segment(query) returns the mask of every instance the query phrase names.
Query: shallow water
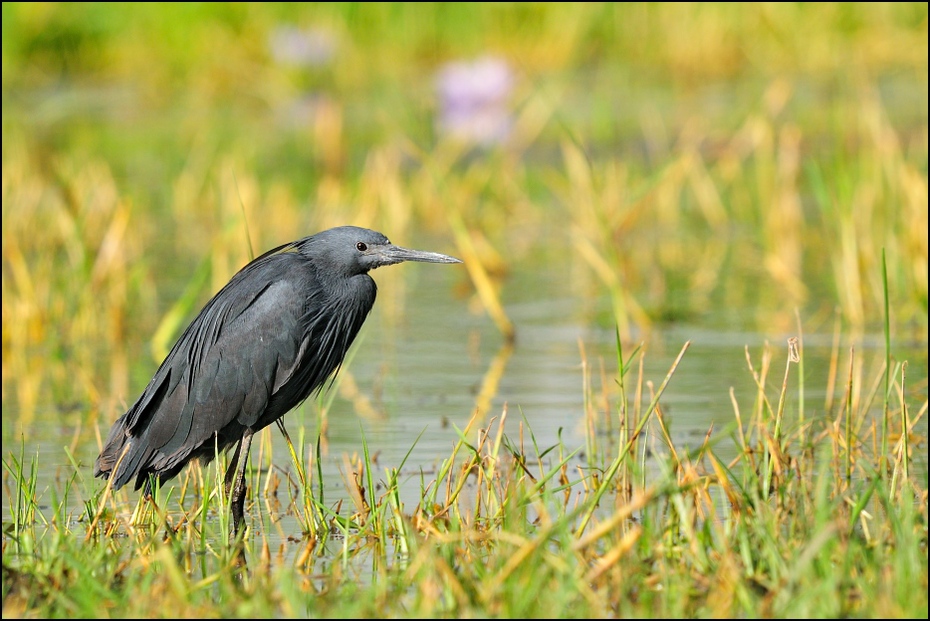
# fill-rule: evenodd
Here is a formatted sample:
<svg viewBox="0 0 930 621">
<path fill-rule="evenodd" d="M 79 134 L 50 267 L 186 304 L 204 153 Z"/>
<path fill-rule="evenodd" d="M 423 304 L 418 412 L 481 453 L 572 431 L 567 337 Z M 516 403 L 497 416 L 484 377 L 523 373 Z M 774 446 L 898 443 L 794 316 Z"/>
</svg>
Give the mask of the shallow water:
<svg viewBox="0 0 930 621">
<path fill-rule="evenodd" d="M 616 338 L 613 328 L 598 325 L 590 317 L 610 311 L 608 299 L 588 301 L 537 288 L 543 280 L 533 278 L 533 286 L 505 287 L 503 300 L 518 333 L 512 351 L 484 312 L 474 312 L 454 292 L 464 275 L 446 267 L 407 265 L 388 279 L 374 273 L 382 292 L 346 367 L 362 398 L 347 396 L 344 378 L 336 388 L 327 415 L 328 425 L 321 455 L 326 504 L 331 507 L 344 500 L 343 514 L 353 512 L 346 488 L 346 456 L 362 455 L 362 434 L 373 457 L 375 482 L 386 480 L 385 469 L 401 467 L 401 498 L 410 513 L 420 498 L 421 472 L 428 483 L 454 446 L 476 408 L 476 397 L 491 366 L 503 364 L 503 373 L 483 417 L 482 428 L 507 409 L 506 435 L 531 457 L 562 441 L 568 451 L 585 447 L 585 393 L 588 389 L 600 428 L 617 419 Z M 691 344 L 662 398 L 663 412 L 677 447 L 698 447 L 713 428 L 717 454 L 726 460 L 736 453 L 727 427 L 734 421 L 731 386 L 746 423 L 757 392 L 744 353 L 747 347 L 758 370 L 766 341 L 772 349 L 772 363 L 767 382 L 769 398 L 776 401 L 786 366 L 788 334 L 770 335 L 735 328 L 729 331 L 681 324 L 653 328 L 624 346 L 627 357 L 639 343 L 644 347 L 644 378 L 658 388 L 686 340 Z M 75 472 L 64 447 L 72 447 L 80 483 L 69 499 L 69 513 L 77 519 L 83 511 L 84 496 L 102 488 L 104 482 L 92 479 L 93 461 L 99 448 L 94 431 L 80 426 L 80 409 L 66 413 L 51 403 L 38 412 L 29 428 L 21 426 L 11 390 L 3 395 L 3 443 L 5 459 L 12 453 L 18 456 L 23 441 L 27 463 L 37 453 L 41 507 L 44 512 Z M 804 387 L 806 419 L 823 418 L 832 335 L 804 334 Z M 311 400 L 284 418 L 292 439 L 315 445 L 318 433 L 317 402 Z M 883 339 L 875 335 L 857 339 L 856 348 L 865 361 L 863 385 L 872 386 L 883 358 Z M 895 345 L 895 356 L 909 361 L 908 375 L 926 397 L 927 355 L 923 347 Z M 298 521 L 286 515 L 265 534 L 272 545 L 295 551 L 301 535 Z M 265 432 L 272 442 L 274 467 L 290 474 L 294 468 L 280 433 L 273 425 Z M 795 423 L 799 394 L 797 364 L 789 369 L 788 429 Z M 639 363 L 638 356 L 626 379 L 631 400 Z M 647 443 L 657 439 L 658 426 L 647 427 Z M 135 362 L 151 374 L 156 366 L 147 360 Z M 834 394 L 841 399 L 844 381 L 838 378 Z M 839 365 L 846 365 L 848 343 L 844 343 Z M 258 443 L 253 445 L 252 464 L 258 466 Z M 9 519 L 9 501 L 3 503 L 4 520 Z M 104 419 L 112 420 L 122 412 L 104 413 Z M 124 396 L 130 403 L 138 394 Z M 584 452 L 576 460 L 584 465 Z"/>
</svg>

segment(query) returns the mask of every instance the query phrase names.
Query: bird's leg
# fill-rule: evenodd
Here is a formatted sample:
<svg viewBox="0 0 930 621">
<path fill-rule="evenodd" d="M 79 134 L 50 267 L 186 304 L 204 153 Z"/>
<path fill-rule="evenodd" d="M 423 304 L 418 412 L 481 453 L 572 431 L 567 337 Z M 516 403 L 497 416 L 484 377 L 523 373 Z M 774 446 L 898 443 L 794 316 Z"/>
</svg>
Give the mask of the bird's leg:
<svg viewBox="0 0 930 621">
<path fill-rule="evenodd" d="M 224 477 L 225 491 L 227 496 L 230 494 L 235 475 L 237 471 L 237 466 L 242 446 L 242 439 L 237 444 L 236 449 L 229 462 Z"/>
<path fill-rule="evenodd" d="M 245 477 L 245 470 L 247 465 L 250 446 L 252 439 L 252 431 L 247 429 L 237 448 L 235 459 L 239 461 L 231 493 L 231 509 L 233 520 L 234 534 L 238 535 L 241 526 L 244 519 L 244 505 L 246 488 Z M 230 471 L 235 465 L 235 460 L 230 466 L 230 470 L 227 471 L 226 480 L 227 486 L 229 483 L 229 477 Z"/>
</svg>

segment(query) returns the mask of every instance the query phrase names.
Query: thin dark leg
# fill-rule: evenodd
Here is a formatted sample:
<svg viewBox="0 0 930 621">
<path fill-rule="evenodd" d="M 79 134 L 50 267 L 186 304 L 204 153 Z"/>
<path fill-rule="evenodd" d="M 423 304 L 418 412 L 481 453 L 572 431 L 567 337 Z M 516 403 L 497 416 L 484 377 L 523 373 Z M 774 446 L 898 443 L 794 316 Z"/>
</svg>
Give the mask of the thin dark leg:
<svg viewBox="0 0 930 621">
<path fill-rule="evenodd" d="M 244 505 L 246 488 L 245 477 L 245 470 L 247 465 L 252 437 L 252 431 L 247 429 L 237 448 L 235 459 L 239 462 L 231 492 L 231 509 L 233 520 L 234 534 L 238 535 L 241 526 L 244 520 Z M 230 471 L 236 462 L 232 462 L 226 476 L 226 484 L 229 485 L 229 477 Z"/>
<path fill-rule="evenodd" d="M 236 449 L 229 462 L 224 476 L 225 490 L 226 494 L 229 495 L 231 491 L 234 479 L 237 469 L 237 465 L 239 460 L 242 447 L 242 439 L 237 444 Z"/>
</svg>

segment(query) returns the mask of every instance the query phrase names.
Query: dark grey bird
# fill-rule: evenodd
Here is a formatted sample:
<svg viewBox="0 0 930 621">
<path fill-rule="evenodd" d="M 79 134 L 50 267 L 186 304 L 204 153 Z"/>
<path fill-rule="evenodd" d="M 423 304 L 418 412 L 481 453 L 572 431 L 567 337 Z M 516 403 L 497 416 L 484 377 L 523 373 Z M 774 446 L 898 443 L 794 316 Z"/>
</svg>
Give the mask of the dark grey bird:
<svg viewBox="0 0 930 621">
<path fill-rule="evenodd" d="M 379 267 L 409 261 L 437 263 L 462 263 L 459 259 L 437 253 L 412 250 L 393 245 L 381 232 L 343 225 L 273 249 L 246 265 L 211 299 L 182 334 L 136 402 L 114 424 L 95 464 L 95 476 L 110 479 L 115 490 L 135 479 L 135 488 L 151 494 L 151 480 L 165 481 L 177 475 L 193 458 L 208 464 L 218 451 L 237 445 L 224 478 L 229 493 L 235 533 L 243 521 L 246 464 L 253 434 L 273 423 L 326 384 L 334 376 L 375 302 L 377 287 L 368 271 Z"/>
</svg>

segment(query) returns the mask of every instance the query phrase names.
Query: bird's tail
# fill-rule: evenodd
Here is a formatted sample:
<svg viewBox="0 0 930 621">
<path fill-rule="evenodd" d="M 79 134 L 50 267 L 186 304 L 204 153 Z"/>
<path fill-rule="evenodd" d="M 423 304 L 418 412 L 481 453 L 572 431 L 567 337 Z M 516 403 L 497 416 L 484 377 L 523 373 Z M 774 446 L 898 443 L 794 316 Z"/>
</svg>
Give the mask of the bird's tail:
<svg viewBox="0 0 930 621">
<path fill-rule="evenodd" d="M 134 458 L 133 451 L 134 437 L 130 435 L 126 427 L 126 416 L 124 415 L 117 420 L 111 429 L 105 444 L 95 462 L 94 476 L 112 480 L 112 489 L 118 490 L 137 475 L 139 460 Z"/>
</svg>

